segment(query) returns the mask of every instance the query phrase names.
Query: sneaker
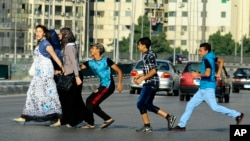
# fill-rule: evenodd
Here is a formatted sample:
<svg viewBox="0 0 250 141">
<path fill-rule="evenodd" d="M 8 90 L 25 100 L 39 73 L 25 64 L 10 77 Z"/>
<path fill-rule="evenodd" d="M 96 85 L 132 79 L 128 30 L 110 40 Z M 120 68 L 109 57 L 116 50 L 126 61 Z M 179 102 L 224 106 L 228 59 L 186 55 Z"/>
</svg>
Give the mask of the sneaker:
<svg viewBox="0 0 250 141">
<path fill-rule="evenodd" d="M 176 116 L 172 115 L 169 115 L 171 116 L 167 119 L 168 123 L 168 128 L 170 131 L 173 127 L 174 123 L 176 119 Z"/>
<path fill-rule="evenodd" d="M 186 131 L 186 128 L 185 127 L 175 126 L 175 127 L 170 130 L 172 131 Z"/>
<path fill-rule="evenodd" d="M 239 125 L 243 119 L 244 115 L 242 112 L 240 115 L 236 117 L 236 125 Z"/>
<path fill-rule="evenodd" d="M 136 128 L 136 132 L 143 132 L 148 133 L 153 132 L 153 131 L 152 127 L 148 127 L 144 126 L 144 127 L 137 129 Z"/>
</svg>

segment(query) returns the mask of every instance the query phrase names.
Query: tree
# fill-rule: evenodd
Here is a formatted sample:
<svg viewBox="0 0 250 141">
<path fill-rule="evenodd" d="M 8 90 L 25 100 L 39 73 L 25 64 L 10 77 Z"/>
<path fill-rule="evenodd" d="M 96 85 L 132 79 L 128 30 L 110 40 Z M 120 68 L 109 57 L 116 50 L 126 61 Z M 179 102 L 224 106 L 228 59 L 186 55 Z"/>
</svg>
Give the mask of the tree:
<svg viewBox="0 0 250 141">
<path fill-rule="evenodd" d="M 243 53 L 246 55 L 250 55 L 250 38 L 247 38 L 245 35 L 243 38 Z M 239 53 L 240 51 L 241 45 L 239 48 Z"/>
<path fill-rule="evenodd" d="M 209 38 L 208 42 L 210 43 L 212 47 L 212 52 L 213 50 L 216 54 L 221 55 L 232 55 L 234 52 L 235 42 L 232 38 L 232 34 L 230 33 L 223 35 L 222 36 L 220 31 L 217 31 L 216 33 L 209 36 Z"/>
<path fill-rule="evenodd" d="M 152 26 L 150 29 L 150 22 L 147 16 L 145 14 L 144 16 L 140 16 L 138 19 L 138 25 L 135 25 L 133 45 L 134 48 L 136 47 L 137 47 L 137 41 L 142 37 L 149 37 L 150 35 L 149 33 L 152 32 Z M 156 34 L 152 34 L 151 37 L 152 45 L 151 47 L 152 49 L 155 53 L 172 52 L 172 48 L 169 45 L 168 41 L 166 40 L 166 36 L 165 32 L 162 31 Z M 129 52 L 130 41 L 131 33 L 128 38 L 124 38 L 119 42 L 120 52 L 127 53 Z M 134 53 L 136 50 L 134 49 Z"/>
<path fill-rule="evenodd" d="M 170 47 L 170 46 L 166 39 L 166 34 L 163 32 L 161 33 L 157 36 L 152 36 L 152 43 L 151 48 L 153 52 L 157 53 L 161 53 L 166 52 L 166 53 L 170 53 L 174 50 L 171 48 Z"/>
</svg>

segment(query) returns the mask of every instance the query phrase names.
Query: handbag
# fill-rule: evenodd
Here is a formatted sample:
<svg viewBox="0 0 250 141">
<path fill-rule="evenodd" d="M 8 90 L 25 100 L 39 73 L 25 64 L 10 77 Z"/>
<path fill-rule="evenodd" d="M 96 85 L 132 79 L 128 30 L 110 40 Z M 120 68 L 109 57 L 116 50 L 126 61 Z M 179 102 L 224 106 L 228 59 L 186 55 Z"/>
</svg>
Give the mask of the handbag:
<svg viewBox="0 0 250 141">
<path fill-rule="evenodd" d="M 33 62 L 28 72 L 30 76 L 34 76 L 35 72 L 35 63 Z"/>
<path fill-rule="evenodd" d="M 59 74 L 58 76 L 57 89 L 67 91 L 71 90 L 70 89 L 73 85 L 74 78 L 74 74 L 65 75 L 63 74 Z"/>
</svg>

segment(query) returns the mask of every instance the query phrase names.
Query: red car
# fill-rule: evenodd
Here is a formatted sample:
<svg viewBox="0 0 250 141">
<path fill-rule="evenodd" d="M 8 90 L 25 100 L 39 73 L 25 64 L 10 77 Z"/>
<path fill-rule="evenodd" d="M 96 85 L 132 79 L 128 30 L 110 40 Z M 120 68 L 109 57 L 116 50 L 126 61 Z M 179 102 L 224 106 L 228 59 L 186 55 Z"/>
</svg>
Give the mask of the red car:
<svg viewBox="0 0 250 141">
<path fill-rule="evenodd" d="M 191 96 L 193 96 L 197 91 L 199 87 L 200 83 L 200 77 L 195 77 L 197 78 L 192 77 L 191 73 L 192 71 L 196 71 L 199 72 L 201 64 L 201 62 L 199 62 L 189 61 L 184 68 L 182 74 L 181 72 L 180 84 L 179 93 L 179 97 L 180 101 L 184 101 L 185 98 L 187 102 L 188 101 L 189 101 Z M 228 103 L 230 98 L 230 92 L 231 86 L 230 81 L 230 77 L 227 72 L 224 66 L 223 67 L 223 68 L 220 81 L 217 78 L 216 97 L 218 98 L 218 102 L 223 102 L 223 98 L 225 103 Z M 217 70 L 217 67 L 216 68 Z"/>
</svg>

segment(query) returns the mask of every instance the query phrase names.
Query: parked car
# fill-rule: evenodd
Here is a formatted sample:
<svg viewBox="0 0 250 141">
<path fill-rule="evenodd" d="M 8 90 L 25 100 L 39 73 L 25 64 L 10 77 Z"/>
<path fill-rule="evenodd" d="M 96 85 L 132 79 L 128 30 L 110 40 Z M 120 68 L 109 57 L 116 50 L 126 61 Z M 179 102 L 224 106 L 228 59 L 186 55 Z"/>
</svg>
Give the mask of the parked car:
<svg viewBox="0 0 250 141">
<path fill-rule="evenodd" d="M 245 89 L 250 90 L 250 68 L 240 67 L 241 68 L 237 68 L 237 70 L 233 73 L 232 82 L 232 92 L 235 93 L 239 93 L 240 89 Z"/>
<path fill-rule="evenodd" d="M 189 61 L 184 68 L 182 73 L 181 74 L 180 82 L 179 97 L 180 101 L 184 101 L 185 98 L 187 102 L 188 101 L 189 101 L 191 96 L 193 96 L 197 91 L 199 87 L 200 83 L 200 77 L 192 77 L 191 72 L 194 71 L 199 72 L 201 64 L 201 62 Z M 218 97 L 218 102 L 223 102 L 223 98 L 225 103 L 228 103 L 230 98 L 230 92 L 231 88 L 230 81 L 230 77 L 227 72 L 224 66 L 223 67 L 222 73 L 221 76 L 221 80 L 217 79 L 216 95 L 217 99 Z M 216 70 L 217 72 L 218 67 L 217 65 Z"/>
<path fill-rule="evenodd" d="M 180 64 L 187 63 L 188 62 L 188 58 L 187 55 L 180 54 L 176 54 L 175 57 L 175 64 Z M 173 55 L 172 57 L 171 55 L 167 60 L 171 61 L 173 64 L 174 59 Z"/>
<path fill-rule="evenodd" d="M 166 91 L 166 94 L 169 95 L 173 95 L 178 96 L 179 82 L 180 79 L 178 71 L 176 70 L 170 61 L 166 60 L 156 60 L 157 62 L 157 75 L 158 73 L 160 83 L 158 91 Z M 133 69 L 130 74 L 131 74 L 130 81 L 131 79 L 130 88 L 131 86 L 130 93 L 131 94 L 135 94 L 135 93 L 139 94 L 141 90 L 143 83 L 145 83 L 144 81 L 140 84 L 139 85 L 135 84 L 133 80 L 134 78 L 137 74 L 141 74 L 143 71 L 143 63 L 141 59 L 140 61 L 138 61 Z"/>
</svg>

